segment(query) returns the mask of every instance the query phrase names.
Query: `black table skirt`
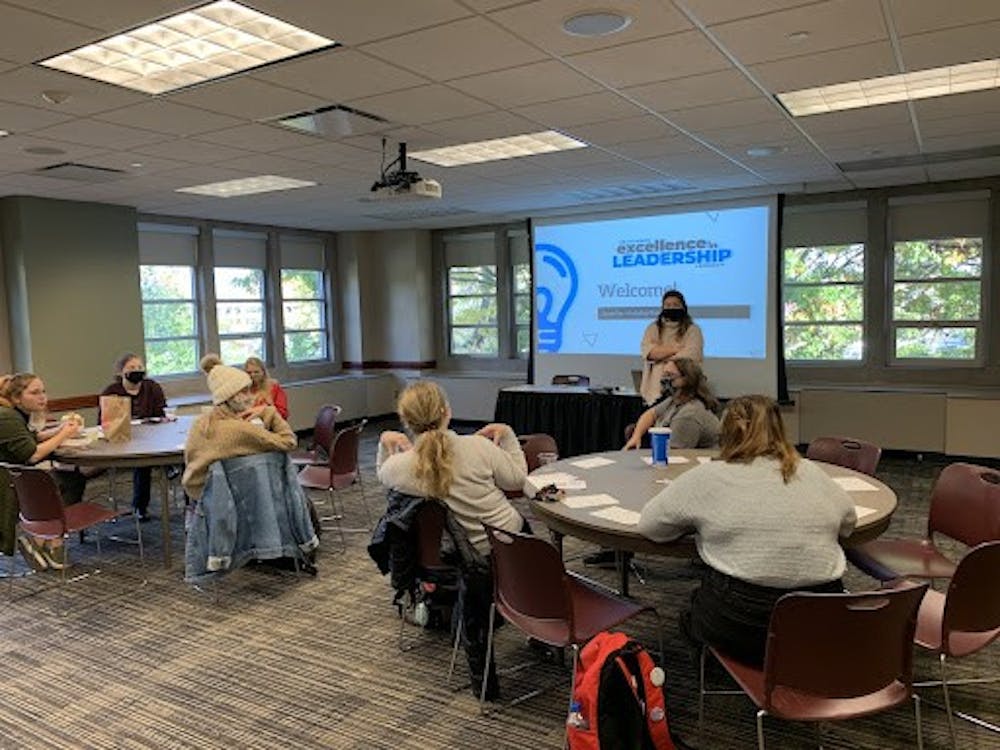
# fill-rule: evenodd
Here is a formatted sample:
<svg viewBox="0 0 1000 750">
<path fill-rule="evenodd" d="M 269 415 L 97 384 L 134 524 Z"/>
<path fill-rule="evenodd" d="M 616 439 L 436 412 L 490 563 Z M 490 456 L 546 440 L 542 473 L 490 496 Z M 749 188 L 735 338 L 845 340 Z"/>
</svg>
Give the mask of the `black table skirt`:
<svg viewBox="0 0 1000 750">
<path fill-rule="evenodd" d="M 578 392 L 564 393 L 501 390 L 498 394 L 494 421 L 508 424 L 519 434 L 546 433 L 554 437 L 559 448 L 560 458 L 621 448 L 625 441 L 624 430 L 627 425 L 635 423 L 645 408 L 638 395 L 582 393 Z"/>
</svg>

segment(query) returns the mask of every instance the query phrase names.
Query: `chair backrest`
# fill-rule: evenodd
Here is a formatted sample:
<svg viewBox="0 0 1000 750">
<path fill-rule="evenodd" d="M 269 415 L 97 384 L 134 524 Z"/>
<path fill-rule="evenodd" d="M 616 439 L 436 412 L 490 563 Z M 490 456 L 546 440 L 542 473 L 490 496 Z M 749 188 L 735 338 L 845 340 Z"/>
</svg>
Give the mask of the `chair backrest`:
<svg viewBox="0 0 1000 750">
<path fill-rule="evenodd" d="M 27 529 L 33 523 L 58 522 L 65 527 L 64 505 L 57 485 L 51 475 L 43 469 L 11 465 L 4 465 L 10 475 L 11 481 L 18 503 L 21 522 Z"/>
<path fill-rule="evenodd" d="M 997 584 L 997 575 L 1000 570 L 1000 541 L 982 543 L 969 551 L 960 561 L 950 582 L 946 597 L 942 622 L 942 649 L 947 656 L 962 656 L 980 649 L 1000 636 L 1000 588 Z M 980 634 L 971 639 L 968 634 Z"/>
<path fill-rule="evenodd" d="M 416 561 L 418 566 L 427 570 L 437 570 L 450 567 L 441 558 L 440 554 L 442 537 L 446 522 L 447 509 L 441 501 L 434 499 L 426 499 L 417 509 L 413 518 L 416 540 Z"/>
<path fill-rule="evenodd" d="M 899 587 L 864 593 L 848 594 L 791 593 L 780 598 L 771 615 L 764 664 L 765 710 L 772 710 L 774 693 L 788 688 L 824 698 L 845 698 L 869 696 L 897 681 L 908 686 L 912 683 L 912 645 L 917 613 L 928 584 L 903 583 Z M 886 707 L 881 701 L 871 709 Z"/>
<path fill-rule="evenodd" d="M 494 599 L 503 614 L 505 607 L 522 617 L 543 620 L 561 620 L 567 622 L 569 631 L 572 632 L 572 609 L 567 591 L 565 567 L 557 549 L 545 540 L 525 534 L 510 532 L 484 524 L 492 553 Z"/>
<path fill-rule="evenodd" d="M 572 374 L 557 374 L 552 377 L 551 384 L 556 385 L 589 386 L 590 384 L 590 379 L 588 375 Z"/>
<path fill-rule="evenodd" d="M 342 410 L 339 405 L 325 404 L 318 411 L 314 426 L 312 441 L 314 446 L 320 447 L 324 451 L 328 450 L 334 435 L 336 419 Z"/>
<path fill-rule="evenodd" d="M 1000 540 L 1000 472 L 988 467 L 965 463 L 955 463 L 946 467 L 938 477 L 932 492 L 928 522 L 928 537 L 938 532 L 972 547 L 988 541 Z"/>
<path fill-rule="evenodd" d="M 329 465 L 332 476 L 336 476 L 350 474 L 358 471 L 358 456 L 360 435 L 367 423 L 367 419 L 363 419 L 356 425 L 342 429 L 336 432 L 329 446 Z"/>
<path fill-rule="evenodd" d="M 874 476 L 880 459 L 881 448 L 869 442 L 847 437 L 820 437 L 813 440 L 807 448 L 806 457 L 812 460 L 817 460 L 853 469 L 869 475 Z"/>
<path fill-rule="evenodd" d="M 554 453 L 558 455 L 558 445 L 553 437 L 544 433 L 533 433 L 535 434 L 520 435 L 518 438 L 525 456 L 528 472 L 535 471 L 540 465 L 538 457 L 540 453 Z"/>
</svg>

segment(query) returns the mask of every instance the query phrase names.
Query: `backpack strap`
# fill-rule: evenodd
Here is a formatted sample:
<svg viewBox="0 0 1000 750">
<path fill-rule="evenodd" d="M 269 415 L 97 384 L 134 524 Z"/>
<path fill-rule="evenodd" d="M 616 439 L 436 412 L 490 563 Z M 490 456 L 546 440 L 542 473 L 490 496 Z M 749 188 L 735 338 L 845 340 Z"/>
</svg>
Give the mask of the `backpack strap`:
<svg viewBox="0 0 1000 750">
<path fill-rule="evenodd" d="M 639 644 L 634 641 L 630 642 L 615 655 L 615 662 L 621 671 L 635 698 L 645 719 L 653 749 L 659 750 L 676 750 L 670 734 L 667 719 L 664 693 L 661 685 L 657 685 L 652 682 L 650 676 L 656 666 L 646 650 Z"/>
</svg>

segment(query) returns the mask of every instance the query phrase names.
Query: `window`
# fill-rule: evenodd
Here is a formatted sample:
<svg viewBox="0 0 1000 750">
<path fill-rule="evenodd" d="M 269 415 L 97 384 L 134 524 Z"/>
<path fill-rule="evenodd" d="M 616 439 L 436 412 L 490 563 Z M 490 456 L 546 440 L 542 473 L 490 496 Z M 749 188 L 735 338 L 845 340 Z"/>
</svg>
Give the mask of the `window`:
<svg viewBox="0 0 1000 750">
<path fill-rule="evenodd" d="M 973 360 L 977 358 L 981 316 L 983 241 L 981 237 L 957 237 L 953 238 L 899 241 L 893 244 L 893 272 L 892 309 L 895 355 L 896 359 Z"/>
<path fill-rule="evenodd" d="M 529 238 L 527 232 L 517 231 L 509 231 L 508 236 L 508 248 L 512 272 L 514 321 L 514 353 L 521 358 L 529 357 L 531 343 L 530 339 L 532 310 L 531 289 L 531 269 L 529 255 Z"/>
<path fill-rule="evenodd" d="M 859 243 L 852 244 L 788 247 L 784 249 L 783 268 L 783 282 L 784 342 L 786 359 L 804 361 L 861 360 L 863 356 L 864 284 L 865 246 Z"/>
<path fill-rule="evenodd" d="M 155 376 L 196 372 L 199 358 L 199 325 L 196 300 L 195 265 L 197 242 L 197 229 L 193 227 L 140 223 L 139 228 L 140 267 L 139 271 L 144 333 L 146 367 Z"/>
<path fill-rule="evenodd" d="M 327 321 L 327 298 L 325 272 L 325 249 L 323 240 L 318 238 L 280 235 L 281 260 L 280 287 L 282 301 L 283 333 L 285 360 L 290 363 L 315 361 L 327 359 L 329 355 L 329 329 Z"/>
<path fill-rule="evenodd" d="M 255 356 L 267 361 L 267 346 L 265 278 L 267 239 L 264 233 L 241 232 L 216 230 L 212 233 L 215 262 L 214 274 L 217 324 L 219 339 L 219 354 L 223 361 L 229 363 L 240 363 L 250 356 Z"/>
<path fill-rule="evenodd" d="M 448 268 L 448 306 L 450 341 L 450 354 L 457 355 L 497 356 L 499 352 L 499 331 L 497 309 L 497 265 L 461 265 Z"/>
</svg>

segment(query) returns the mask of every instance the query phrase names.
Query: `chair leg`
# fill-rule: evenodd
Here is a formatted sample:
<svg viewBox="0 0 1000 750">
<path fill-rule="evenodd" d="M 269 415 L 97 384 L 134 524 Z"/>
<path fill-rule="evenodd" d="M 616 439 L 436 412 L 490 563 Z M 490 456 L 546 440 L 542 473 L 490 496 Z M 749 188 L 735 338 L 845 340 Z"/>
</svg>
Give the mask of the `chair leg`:
<svg viewBox="0 0 1000 750">
<path fill-rule="evenodd" d="M 946 657 L 944 653 L 939 654 L 939 661 L 941 672 L 942 689 L 948 721 L 951 742 L 953 750 L 958 750 L 954 722 L 954 718 L 947 681 L 946 664 Z"/>
<path fill-rule="evenodd" d="M 491 603 L 488 629 L 487 648 L 483 670 L 481 677 L 480 710 L 482 715 L 489 715 L 485 707 L 485 696 L 487 691 L 488 681 L 488 675 L 492 657 L 496 608 L 495 604 Z"/>
<path fill-rule="evenodd" d="M 361 495 L 361 501 L 365 514 L 367 522 L 367 527 L 369 531 L 373 529 L 373 520 L 372 518 L 364 489 L 364 483 L 362 479 L 362 475 L 360 470 L 358 470 L 357 477 L 357 482 L 359 486 L 359 490 Z"/>
<path fill-rule="evenodd" d="M 757 737 L 758 743 L 758 750 L 765 750 L 764 734 L 763 719 L 766 714 L 766 712 L 762 710 L 758 710 L 756 716 Z"/>
<path fill-rule="evenodd" d="M 914 706 L 914 711 L 916 728 L 917 750 L 923 750 L 923 741 L 921 717 L 921 704 L 919 695 L 915 692 L 912 695 Z"/>
<path fill-rule="evenodd" d="M 698 747 L 704 747 L 703 734 L 704 707 L 705 699 L 705 667 L 707 648 L 703 645 L 700 652 L 699 669 L 699 685 L 698 708 Z"/>
<path fill-rule="evenodd" d="M 457 623 L 456 632 L 451 657 L 447 679 L 447 686 L 450 687 L 453 674 L 463 633 L 463 621 L 460 616 Z"/>
<path fill-rule="evenodd" d="M 142 572 L 143 584 L 148 582 L 145 565 L 144 544 L 139 516 L 135 514 L 133 514 L 134 521 L 136 528 L 138 546 L 139 550 L 140 566 Z"/>
<path fill-rule="evenodd" d="M 571 646 L 573 663 L 571 673 L 569 699 L 567 709 L 567 717 L 572 710 L 575 686 L 575 680 L 580 658 L 580 645 L 574 642 Z M 564 750 L 569 747 L 569 743 L 568 724 L 564 730 Z"/>
</svg>

